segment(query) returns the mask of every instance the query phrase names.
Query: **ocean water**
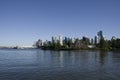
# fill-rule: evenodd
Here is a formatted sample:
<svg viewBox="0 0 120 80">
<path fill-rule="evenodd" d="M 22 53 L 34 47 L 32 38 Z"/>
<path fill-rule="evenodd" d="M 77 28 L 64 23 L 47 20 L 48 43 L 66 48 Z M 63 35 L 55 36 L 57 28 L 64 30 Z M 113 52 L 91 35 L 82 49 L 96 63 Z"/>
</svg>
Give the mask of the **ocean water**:
<svg viewBox="0 0 120 80">
<path fill-rule="evenodd" d="M 0 80 L 120 80 L 120 52 L 118 51 L 112 51 L 108 52 L 100 51 L 55 51 L 35 49 L 27 49 L 23 50 L 15 49 L 0 49 Z"/>
</svg>

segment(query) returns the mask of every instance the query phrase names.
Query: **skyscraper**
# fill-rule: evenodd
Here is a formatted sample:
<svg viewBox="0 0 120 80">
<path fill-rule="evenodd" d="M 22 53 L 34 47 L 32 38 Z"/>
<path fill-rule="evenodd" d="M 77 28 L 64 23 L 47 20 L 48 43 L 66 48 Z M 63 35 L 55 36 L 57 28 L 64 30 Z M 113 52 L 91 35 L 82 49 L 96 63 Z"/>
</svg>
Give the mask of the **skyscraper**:
<svg viewBox="0 0 120 80">
<path fill-rule="evenodd" d="M 95 46 L 97 43 L 97 36 L 95 36 L 94 41 Z"/>
<path fill-rule="evenodd" d="M 54 43 L 54 37 L 52 35 L 52 43 Z"/>
<path fill-rule="evenodd" d="M 103 35 L 102 31 L 99 31 L 97 35 L 98 35 L 99 40 L 103 39 Z"/>
<path fill-rule="evenodd" d="M 54 37 L 52 37 L 52 43 L 54 43 L 52 44 L 57 43 L 57 39 L 54 35 Z"/>
<path fill-rule="evenodd" d="M 91 42 L 90 42 L 93 46 L 94 42 L 93 37 L 92 39 L 91 37 Z"/>
<path fill-rule="evenodd" d="M 62 36 L 59 36 L 59 41 L 60 45 L 63 45 L 63 41 Z"/>
</svg>

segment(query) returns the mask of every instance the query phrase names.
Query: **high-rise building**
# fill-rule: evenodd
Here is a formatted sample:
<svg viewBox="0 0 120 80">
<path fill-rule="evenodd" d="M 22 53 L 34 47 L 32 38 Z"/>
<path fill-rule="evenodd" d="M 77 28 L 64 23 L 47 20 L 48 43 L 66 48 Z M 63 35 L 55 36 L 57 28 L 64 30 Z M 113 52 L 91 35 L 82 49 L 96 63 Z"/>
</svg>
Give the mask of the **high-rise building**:
<svg viewBox="0 0 120 80">
<path fill-rule="evenodd" d="M 52 35 L 52 43 L 54 43 L 54 37 Z"/>
<path fill-rule="evenodd" d="M 82 40 L 88 42 L 86 43 L 90 43 L 90 41 L 89 37 L 85 36 L 83 36 Z"/>
<path fill-rule="evenodd" d="M 91 39 L 91 43 L 93 46 L 94 42 L 93 38 L 91 38 Z"/>
<path fill-rule="evenodd" d="M 60 45 L 63 45 L 63 41 L 62 36 L 59 36 L 59 41 Z"/>
<path fill-rule="evenodd" d="M 103 39 L 103 35 L 102 31 L 99 31 L 97 35 L 98 35 L 99 41 L 102 39 Z"/>
<path fill-rule="evenodd" d="M 98 36 L 95 36 L 94 41 L 95 46 L 98 42 L 97 37 Z"/>
<path fill-rule="evenodd" d="M 67 41 L 67 37 L 64 37 L 63 39 L 63 43 L 64 45 L 67 44 L 68 40 Z"/>
<path fill-rule="evenodd" d="M 74 43 L 76 39 L 77 38 L 72 38 L 71 41 L 72 39 L 72 43 Z"/>
<path fill-rule="evenodd" d="M 57 43 L 57 39 L 54 35 L 54 37 L 52 37 L 52 43 L 54 43 L 52 44 Z"/>
</svg>

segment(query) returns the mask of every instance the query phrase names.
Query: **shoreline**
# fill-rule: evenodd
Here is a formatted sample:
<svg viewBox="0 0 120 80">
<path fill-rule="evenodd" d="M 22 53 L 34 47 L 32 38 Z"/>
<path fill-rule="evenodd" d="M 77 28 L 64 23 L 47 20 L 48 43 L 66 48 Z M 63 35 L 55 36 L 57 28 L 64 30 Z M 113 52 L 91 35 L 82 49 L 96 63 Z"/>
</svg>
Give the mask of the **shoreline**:
<svg viewBox="0 0 120 80">
<path fill-rule="evenodd" d="M 43 50 L 47 50 L 60 51 L 72 51 L 76 50 L 74 51 L 80 50 L 84 50 L 97 51 L 120 51 L 120 49 L 106 49 L 94 48 L 55 48 L 57 49 L 53 48 L 45 48 L 41 47 L 43 48 L 37 48 Z"/>
<path fill-rule="evenodd" d="M 11 48 L 3 47 L 5 48 L 0 48 L 1 49 L 9 49 L 20 50 L 33 49 L 38 49 L 45 50 L 58 51 L 79 51 L 83 50 L 94 51 L 120 51 L 120 49 L 107 49 L 93 48 L 47 48 L 49 47 L 45 48 L 44 47 L 38 48 Z"/>
</svg>

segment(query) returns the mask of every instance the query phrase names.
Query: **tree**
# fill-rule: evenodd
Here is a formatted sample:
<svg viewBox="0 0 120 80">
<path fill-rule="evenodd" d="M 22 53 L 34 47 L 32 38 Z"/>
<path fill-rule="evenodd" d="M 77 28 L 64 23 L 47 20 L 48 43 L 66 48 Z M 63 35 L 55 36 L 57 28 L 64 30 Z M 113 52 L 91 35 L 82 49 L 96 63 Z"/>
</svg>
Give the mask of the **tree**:
<svg viewBox="0 0 120 80">
<path fill-rule="evenodd" d="M 116 39 L 112 39 L 111 42 L 111 47 L 114 49 L 120 49 L 120 39 L 118 38 Z"/>
<path fill-rule="evenodd" d="M 103 37 L 101 40 L 100 38 L 100 43 L 98 44 L 99 48 L 105 50 L 109 50 L 110 49 L 110 45 L 109 45 L 107 40 L 103 40 L 105 39 Z"/>
</svg>

